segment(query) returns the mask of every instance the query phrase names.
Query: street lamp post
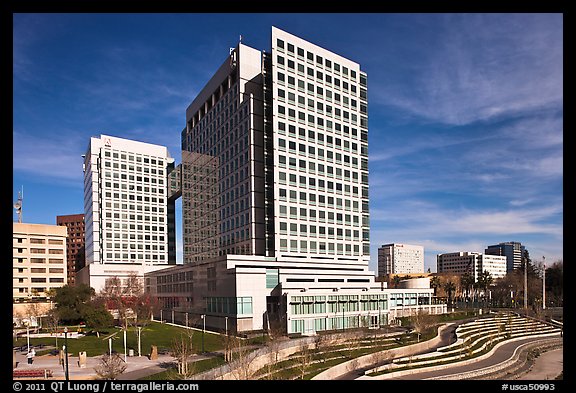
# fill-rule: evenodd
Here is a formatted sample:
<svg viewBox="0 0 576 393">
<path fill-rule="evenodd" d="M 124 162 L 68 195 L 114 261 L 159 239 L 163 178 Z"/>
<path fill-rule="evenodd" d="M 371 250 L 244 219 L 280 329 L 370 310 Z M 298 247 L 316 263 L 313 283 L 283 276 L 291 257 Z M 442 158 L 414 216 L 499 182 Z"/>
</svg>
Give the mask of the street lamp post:
<svg viewBox="0 0 576 393">
<path fill-rule="evenodd" d="M 205 325 L 205 317 L 204 313 L 201 317 L 203 321 L 202 339 L 202 353 L 206 352 L 205 351 L 204 343 Z"/>
<path fill-rule="evenodd" d="M 29 324 L 26 324 L 27 338 L 27 352 L 30 352 L 30 341 L 29 328 Z"/>
<path fill-rule="evenodd" d="M 124 341 L 124 360 L 126 364 L 127 362 L 127 348 L 126 333 L 126 329 L 124 329 L 124 335 L 123 333 Z"/>
<path fill-rule="evenodd" d="M 543 258 L 543 310 L 545 310 L 546 306 L 545 288 L 545 272 L 546 268 L 545 261 L 545 256 L 541 257 Z"/>
<path fill-rule="evenodd" d="M 65 341 L 64 349 L 65 355 L 65 380 L 68 381 L 69 379 L 69 373 L 68 358 L 68 354 L 67 335 L 68 331 L 67 327 L 64 327 Z"/>
<path fill-rule="evenodd" d="M 228 336 L 228 316 L 225 316 L 225 326 L 226 336 Z"/>
<path fill-rule="evenodd" d="M 142 329 L 139 325 L 138 327 L 138 356 L 141 357 L 141 329 Z"/>
</svg>

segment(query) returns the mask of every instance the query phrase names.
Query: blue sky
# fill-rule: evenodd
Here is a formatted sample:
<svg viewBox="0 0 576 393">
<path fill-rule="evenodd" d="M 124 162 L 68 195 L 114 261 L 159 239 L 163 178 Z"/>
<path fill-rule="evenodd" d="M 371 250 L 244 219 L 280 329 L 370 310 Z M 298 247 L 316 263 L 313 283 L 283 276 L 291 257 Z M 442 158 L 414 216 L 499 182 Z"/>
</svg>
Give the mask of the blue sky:
<svg viewBox="0 0 576 393">
<path fill-rule="evenodd" d="M 525 244 L 533 260 L 551 262 L 563 259 L 563 15 L 550 13 L 319 14 L 29 14 L 13 15 L 13 201 L 24 188 L 23 222 L 55 224 L 57 215 L 83 213 L 83 180 L 81 155 L 86 151 L 90 137 L 105 134 L 167 146 L 178 164 L 180 160 L 180 133 L 185 124 L 185 110 L 242 36 L 245 44 L 261 50 L 269 50 L 272 24 L 359 63 L 368 76 L 371 243 L 371 270 L 376 270 L 378 245 L 394 242 L 425 246 L 425 268 L 435 272 L 437 253 L 464 251 L 482 252 L 488 245 L 514 240 Z M 178 240 L 178 255 L 181 259 L 182 244 Z"/>
</svg>

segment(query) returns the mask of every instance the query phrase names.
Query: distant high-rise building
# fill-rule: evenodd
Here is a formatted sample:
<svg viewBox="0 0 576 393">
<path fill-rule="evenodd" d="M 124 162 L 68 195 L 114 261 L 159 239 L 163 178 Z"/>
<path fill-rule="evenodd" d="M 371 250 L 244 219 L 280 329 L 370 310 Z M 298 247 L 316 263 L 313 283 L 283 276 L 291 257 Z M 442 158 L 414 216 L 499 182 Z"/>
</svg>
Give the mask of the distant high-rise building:
<svg viewBox="0 0 576 393">
<path fill-rule="evenodd" d="M 504 242 L 493 245 L 488 246 L 485 250 L 485 254 L 493 255 L 497 255 L 506 256 L 507 264 L 506 268 L 508 273 L 514 270 L 522 267 L 523 257 L 525 251 L 525 247 L 519 242 L 509 241 L 511 242 Z"/>
<path fill-rule="evenodd" d="M 76 272 L 85 266 L 84 253 L 85 233 L 84 214 L 75 214 L 73 215 L 60 215 L 56 217 L 56 224 L 60 226 L 66 226 L 68 236 L 66 245 L 67 263 L 67 282 L 70 286 L 75 284 Z"/>
<path fill-rule="evenodd" d="M 17 223 L 13 222 L 13 301 L 37 300 L 46 299 L 50 290 L 64 286 L 67 280 L 67 262 L 66 258 L 67 228 L 55 225 Z"/>
<path fill-rule="evenodd" d="M 175 254 L 169 251 L 174 248 L 175 236 L 168 231 L 175 227 L 169 224 L 169 212 L 174 212 L 174 201 L 168 199 L 167 173 L 174 167 L 174 160 L 170 155 L 166 147 L 162 146 L 105 135 L 90 138 L 89 147 L 84 157 L 85 221 L 85 254 L 86 266 L 77 273 L 77 280 L 88 284 L 98 291 L 105 285 L 106 279 L 116 276 L 124 279 L 134 273 L 142 278 L 144 272 L 164 267 L 175 263 Z"/>
<path fill-rule="evenodd" d="M 424 273 L 424 250 L 423 246 L 395 243 L 391 244 L 385 244 L 378 248 L 378 275 L 382 276 L 394 274 Z"/>
<path fill-rule="evenodd" d="M 503 278 L 506 274 L 506 258 L 503 256 L 484 254 L 477 252 L 456 252 L 452 253 L 437 254 L 437 273 L 470 274 L 476 282 L 481 274 L 486 271 L 490 274 L 493 279 Z"/>
</svg>

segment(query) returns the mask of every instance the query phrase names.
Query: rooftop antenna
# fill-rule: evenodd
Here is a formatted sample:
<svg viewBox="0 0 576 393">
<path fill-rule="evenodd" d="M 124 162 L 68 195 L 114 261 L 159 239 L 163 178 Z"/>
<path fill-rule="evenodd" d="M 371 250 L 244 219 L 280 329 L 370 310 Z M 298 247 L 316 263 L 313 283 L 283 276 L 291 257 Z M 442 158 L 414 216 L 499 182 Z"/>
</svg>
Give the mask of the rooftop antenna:
<svg viewBox="0 0 576 393">
<path fill-rule="evenodd" d="M 23 195 L 23 185 L 21 191 L 19 191 L 18 195 L 18 199 L 13 205 L 18 215 L 18 223 L 22 223 L 22 213 Z"/>
</svg>

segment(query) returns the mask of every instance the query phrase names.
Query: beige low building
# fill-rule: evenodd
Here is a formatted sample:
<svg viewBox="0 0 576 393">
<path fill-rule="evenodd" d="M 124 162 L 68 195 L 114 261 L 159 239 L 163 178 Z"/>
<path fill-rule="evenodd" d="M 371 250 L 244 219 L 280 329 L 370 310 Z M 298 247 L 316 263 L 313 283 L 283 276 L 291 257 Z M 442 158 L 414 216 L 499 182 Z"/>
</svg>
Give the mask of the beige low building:
<svg viewBox="0 0 576 393">
<path fill-rule="evenodd" d="M 13 302 L 22 302 L 36 300 L 43 300 L 47 298 L 47 292 L 52 289 L 61 287 L 67 284 L 67 261 L 66 250 L 67 228 L 63 226 L 39 224 L 13 223 Z"/>
</svg>

